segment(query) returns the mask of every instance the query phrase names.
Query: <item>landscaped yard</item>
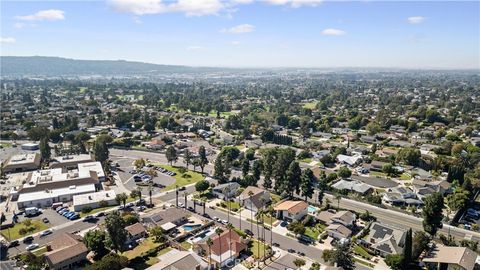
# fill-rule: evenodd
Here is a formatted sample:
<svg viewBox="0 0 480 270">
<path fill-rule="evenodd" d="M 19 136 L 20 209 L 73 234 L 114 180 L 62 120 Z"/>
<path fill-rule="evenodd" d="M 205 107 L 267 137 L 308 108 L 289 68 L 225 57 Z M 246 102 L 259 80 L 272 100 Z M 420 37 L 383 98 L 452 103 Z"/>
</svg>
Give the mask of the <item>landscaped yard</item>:
<svg viewBox="0 0 480 270">
<path fill-rule="evenodd" d="M 385 177 L 386 175 L 385 173 L 376 171 L 370 171 L 370 176 L 374 176 Z"/>
<path fill-rule="evenodd" d="M 43 246 L 41 247 L 40 247 L 32 251 L 32 253 L 36 255 L 37 256 L 39 256 L 47 252 L 47 246 Z"/>
<path fill-rule="evenodd" d="M 276 203 L 280 201 L 281 200 L 281 196 L 280 196 L 276 194 L 271 193 L 270 195 L 271 197 L 272 203 Z"/>
<path fill-rule="evenodd" d="M 317 104 L 317 102 L 308 102 L 309 103 L 305 103 L 303 106 L 303 108 L 310 109 L 315 109 L 315 108 Z"/>
<path fill-rule="evenodd" d="M 316 226 L 306 226 L 305 229 L 306 229 L 304 235 L 308 236 L 313 239 L 316 240 L 318 239 L 319 234 L 323 232 L 325 228 L 325 226 L 321 224 L 317 224 Z"/>
<path fill-rule="evenodd" d="M 403 180 L 409 180 L 411 179 L 411 175 L 407 173 L 402 173 L 398 178 L 398 179 Z"/>
<path fill-rule="evenodd" d="M 264 243 L 254 240 L 249 244 L 249 251 L 251 252 L 255 259 L 262 258 L 264 255 L 264 246 L 265 246 L 265 250 L 267 253 L 270 247 L 267 245 L 262 244 Z"/>
<path fill-rule="evenodd" d="M 228 112 L 220 112 L 220 117 L 225 118 L 233 114 L 235 114 L 235 113 L 230 111 Z M 213 110 L 207 115 L 211 117 L 216 117 L 217 115 L 217 111 Z"/>
<path fill-rule="evenodd" d="M 229 207 L 230 210 L 234 212 L 237 212 L 240 208 L 240 206 L 238 202 L 226 201 L 225 202 L 226 206 Z"/>
<path fill-rule="evenodd" d="M 173 177 L 176 179 L 175 183 L 164 188 L 162 191 L 166 191 L 170 190 L 175 189 L 175 185 L 176 186 L 180 187 L 196 183 L 204 179 L 204 177 L 202 174 L 189 170 L 182 174 L 179 169 L 179 167 L 169 166 L 171 165 L 165 165 L 157 163 L 152 163 L 153 165 L 161 167 L 165 169 L 176 173 L 177 174 Z"/>
<path fill-rule="evenodd" d="M 126 257 L 130 260 L 142 254 L 142 253 L 157 247 L 161 244 L 157 243 L 155 243 L 152 238 L 147 238 L 137 246 L 134 249 L 123 252 L 123 254 L 122 255 Z"/>
<path fill-rule="evenodd" d="M 41 221 L 42 220 L 32 219 L 28 219 L 29 222 L 30 220 L 30 224 L 26 224 L 26 222 L 24 221 L 20 223 L 15 224 L 13 227 L 6 229 L 1 230 L 0 233 L 9 241 L 24 237 L 32 234 L 38 232 L 45 230 L 49 228 L 49 226 Z M 23 234 L 20 234 L 20 229 L 25 229 L 27 233 Z"/>
<path fill-rule="evenodd" d="M 189 250 L 192 246 L 192 244 L 186 241 L 180 243 L 182 247 L 186 250 Z"/>
<path fill-rule="evenodd" d="M 366 251 L 362 246 L 358 245 L 354 245 L 354 253 L 369 260 L 373 257 L 373 256 Z"/>
<path fill-rule="evenodd" d="M 116 207 L 117 206 L 106 206 L 108 207 L 103 207 L 92 209 L 93 210 L 87 213 L 79 212 L 80 216 L 80 217 L 84 217 L 88 215 L 92 215 L 97 213 L 100 212 Z"/>
<path fill-rule="evenodd" d="M 300 161 L 307 163 L 311 163 L 313 160 L 313 158 L 305 158 Z"/>
<path fill-rule="evenodd" d="M 244 144 L 240 144 L 238 145 L 234 146 L 241 151 L 246 148 Z"/>
</svg>

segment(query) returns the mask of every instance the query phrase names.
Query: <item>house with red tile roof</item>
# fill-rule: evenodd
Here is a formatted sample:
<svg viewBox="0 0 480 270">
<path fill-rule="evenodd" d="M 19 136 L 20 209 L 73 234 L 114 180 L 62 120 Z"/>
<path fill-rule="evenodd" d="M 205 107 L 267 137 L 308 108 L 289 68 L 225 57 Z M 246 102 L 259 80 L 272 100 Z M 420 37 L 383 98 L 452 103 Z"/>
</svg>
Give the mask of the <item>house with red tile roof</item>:
<svg viewBox="0 0 480 270">
<path fill-rule="evenodd" d="M 302 201 L 295 201 L 287 200 L 277 203 L 274 207 L 275 212 L 276 210 L 276 215 L 277 219 L 282 219 L 290 221 L 298 221 L 302 219 L 308 212 L 308 205 L 306 202 Z"/>
<path fill-rule="evenodd" d="M 219 235 L 213 234 L 209 237 L 207 237 L 196 243 L 194 245 L 193 249 L 199 254 L 204 255 L 207 260 L 210 258 L 209 251 L 211 254 L 212 264 L 224 266 L 230 261 L 238 257 L 241 253 L 247 249 L 247 244 L 248 240 L 242 238 L 239 234 L 234 231 L 225 230 Z M 207 243 L 208 238 L 212 239 L 213 244 L 209 247 Z"/>
</svg>

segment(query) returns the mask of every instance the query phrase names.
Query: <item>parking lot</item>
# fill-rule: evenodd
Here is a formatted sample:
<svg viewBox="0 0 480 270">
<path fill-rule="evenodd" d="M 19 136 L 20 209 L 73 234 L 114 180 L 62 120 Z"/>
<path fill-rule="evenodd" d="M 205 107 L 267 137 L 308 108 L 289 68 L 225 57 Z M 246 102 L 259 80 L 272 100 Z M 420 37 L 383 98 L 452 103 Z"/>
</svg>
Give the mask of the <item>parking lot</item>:
<svg viewBox="0 0 480 270">
<path fill-rule="evenodd" d="M 135 175 L 129 172 L 135 168 L 132 164 L 134 160 L 129 158 L 118 158 L 113 160 L 113 164 L 118 163 L 119 167 L 117 168 L 116 172 L 122 181 L 125 187 L 130 190 L 134 190 L 138 187 L 137 183 L 142 183 L 141 181 L 136 183 L 133 177 Z M 157 176 L 152 178 L 152 182 L 155 184 L 153 192 L 155 193 L 160 191 L 163 187 L 168 186 L 176 182 L 174 178 L 159 171 L 157 171 Z M 149 191 L 145 188 L 142 189 L 142 194 L 148 195 Z"/>
<path fill-rule="evenodd" d="M 476 226 L 480 227 L 480 203 L 476 202 L 471 208 L 468 208 L 462 216 L 459 221 L 460 224 L 465 224 L 463 225 L 465 229 L 471 230 L 474 225 L 476 224 Z"/>
</svg>

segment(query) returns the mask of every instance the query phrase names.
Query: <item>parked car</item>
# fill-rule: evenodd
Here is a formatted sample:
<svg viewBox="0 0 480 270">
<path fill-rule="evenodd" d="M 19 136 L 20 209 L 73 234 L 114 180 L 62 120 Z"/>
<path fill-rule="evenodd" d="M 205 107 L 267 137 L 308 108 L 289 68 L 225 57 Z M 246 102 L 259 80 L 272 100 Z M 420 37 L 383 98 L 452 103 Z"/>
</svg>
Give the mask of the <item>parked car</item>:
<svg viewBox="0 0 480 270">
<path fill-rule="evenodd" d="M 100 212 L 96 214 L 96 217 L 100 217 L 105 216 L 105 213 L 104 212 Z"/>
<path fill-rule="evenodd" d="M 18 240 L 14 240 L 10 242 L 8 246 L 8 248 L 15 247 L 19 245 L 19 241 Z"/>
<path fill-rule="evenodd" d="M 295 253 L 295 250 L 291 248 L 290 247 L 287 251 L 290 253 Z"/>
<path fill-rule="evenodd" d="M 47 219 L 46 217 L 41 220 L 45 223 L 49 223 L 48 217 Z"/>
<path fill-rule="evenodd" d="M 247 229 L 244 230 L 245 234 L 246 234 L 250 236 L 253 236 L 253 232 L 251 230 Z"/>
<path fill-rule="evenodd" d="M 305 256 L 305 253 L 304 253 L 300 251 L 298 251 L 297 254 L 301 256 Z"/>
<path fill-rule="evenodd" d="M 192 212 L 194 211 L 194 208 L 190 206 L 188 206 L 187 209 L 188 210 Z"/>
<path fill-rule="evenodd" d="M 183 186 L 178 189 L 181 191 L 183 191 L 187 189 L 185 188 L 187 187 Z"/>
<path fill-rule="evenodd" d="M 207 213 L 206 213 L 202 215 L 203 217 L 210 218 L 210 215 Z"/>
<path fill-rule="evenodd" d="M 28 251 L 33 250 L 39 247 L 39 244 L 34 243 L 29 245 L 26 247 L 27 252 Z"/>
<path fill-rule="evenodd" d="M 40 233 L 40 237 L 43 237 L 53 233 L 54 232 L 50 229 L 46 229 L 48 230 L 43 231 Z"/>
<path fill-rule="evenodd" d="M 75 213 L 75 214 L 69 217 L 69 220 L 75 220 L 80 218 L 79 214 Z"/>
<path fill-rule="evenodd" d="M 29 243 L 33 241 L 34 240 L 33 236 L 28 236 L 23 239 L 23 243 Z"/>
<path fill-rule="evenodd" d="M 83 221 L 87 222 L 88 221 L 95 219 L 92 215 L 88 215 L 84 217 Z"/>
<path fill-rule="evenodd" d="M 221 222 L 223 225 L 227 225 L 228 223 L 228 221 L 226 220 L 221 220 Z"/>
<path fill-rule="evenodd" d="M 275 242 L 276 243 L 271 244 L 275 247 L 280 247 L 280 244 L 279 244 Z"/>
<path fill-rule="evenodd" d="M 125 207 L 128 208 L 133 207 L 135 204 L 132 202 L 130 202 L 126 204 Z"/>
</svg>

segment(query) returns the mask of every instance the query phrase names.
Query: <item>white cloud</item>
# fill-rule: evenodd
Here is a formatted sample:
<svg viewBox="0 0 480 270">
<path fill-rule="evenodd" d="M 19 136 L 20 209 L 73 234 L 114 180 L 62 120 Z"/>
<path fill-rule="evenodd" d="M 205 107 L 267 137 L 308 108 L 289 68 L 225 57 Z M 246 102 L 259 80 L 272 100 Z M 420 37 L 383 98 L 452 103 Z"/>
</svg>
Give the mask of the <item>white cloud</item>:
<svg viewBox="0 0 480 270">
<path fill-rule="evenodd" d="M 235 46 L 239 45 L 241 43 L 238 41 L 232 41 L 231 44 Z"/>
<path fill-rule="evenodd" d="M 203 47 L 199 46 L 190 46 L 186 48 L 186 50 L 191 51 L 198 51 L 203 49 Z"/>
<path fill-rule="evenodd" d="M 292 7 L 293 8 L 298 8 L 304 6 L 315 7 L 320 5 L 323 1 L 324 0 L 269 0 L 265 1 L 269 4 L 274 5 L 288 5 Z"/>
<path fill-rule="evenodd" d="M 170 2 L 164 3 L 160 0 L 110 0 L 108 3 L 113 10 L 124 13 L 132 13 L 136 15 L 157 14 L 175 12 L 184 13 L 187 17 L 196 16 L 203 16 L 216 14 L 225 8 L 225 7 L 220 0 L 178 0 L 175 2 Z"/>
<path fill-rule="evenodd" d="M 0 37 L 0 43 L 5 44 L 12 44 L 16 42 L 16 39 L 12 37 Z"/>
<path fill-rule="evenodd" d="M 18 20 L 27 21 L 51 21 L 64 20 L 65 18 L 64 11 L 60 10 L 52 9 L 48 10 L 42 10 L 30 15 L 20 16 L 18 16 L 14 17 Z"/>
<path fill-rule="evenodd" d="M 141 19 L 137 16 L 134 16 L 132 19 L 134 23 L 138 24 L 142 24 L 143 23 Z"/>
<path fill-rule="evenodd" d="M 224 29 L 220 30 L 220 32 L 224 32 L 238 34 L 248 33 L 254 31 L 256 27 L 250 24 L 242 24 L 230 28 L 228 29 Z"/>
<path fill-rule="evenodd" d="M 334 36 L 341 36 L 346 34 L 346 32 L 342 30 L 338 29 L 328 28 L 329 29 L 324 29 L 322 32 L 323 35 Z"/>
<path fill-rule="evenodd" d="M 413 24 L 419 24 L 424 22 L 426 18 L 422 16 L 411 16 L 413 17 L 408 17 L 407 19 L 408 23 Z"/>
</svg>

